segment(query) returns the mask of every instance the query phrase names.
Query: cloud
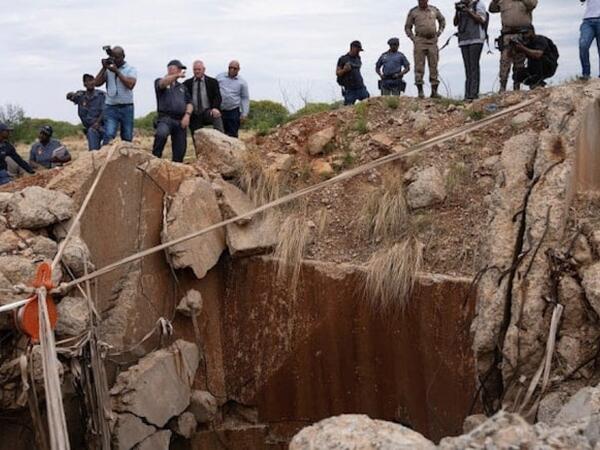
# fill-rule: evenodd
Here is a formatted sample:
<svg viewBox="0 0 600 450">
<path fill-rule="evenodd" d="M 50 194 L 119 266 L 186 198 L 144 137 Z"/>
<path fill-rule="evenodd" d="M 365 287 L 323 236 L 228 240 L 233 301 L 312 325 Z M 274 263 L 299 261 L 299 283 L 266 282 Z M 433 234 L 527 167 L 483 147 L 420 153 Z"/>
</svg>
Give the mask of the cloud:
<svg viewBox="0 0 600 450">
<path fill-rule="evenodd" d="M 212 75 L 225 69 L 228 61 L 233 58 L 241 60 L 243 76 L 249 81 L 252 97 L 281 101 L 285 97 L 298 107 L 302 96 L 314 101 L 330 101 L 341 97 L 334 76 L 335 62 L 353 39 L 361 39 L 366 50 L 363 56 L 365 82 L 372 93 L 376 94 L 375 60 L 386 48 L 386 40 L 393 35 L 401 37 L 401 48 L 412 62 L 412 48 L 403 32 L 405 17 L 415 1 L 381 0 L 376 3 L 354 0 L 287 0 L 242 0 L 200 1 L 183 0 L 127 1 L 105 0 L 101 2 L 32 0 L 25 2 L 14 2 L 9 12 L 0 17 L 0 37 L 3 43 L 3 64 L 0 68 L 0 102 L 21 104 L 29 115 L 77 121 L 75 108 L 64 98 L 65 93 L 79 87 L 81 73 L 98 71 L 102 45 L 123 45 L 128 61 L 138 69 L 139 78 L 135 91 L 136 115 L 142 115 L 156 108 L 152 81 L 164 73 L 166 62 L 175 57 L 189 63 L 198 58 L 203 59 Z M 555 40 L 561 53 L 560 68 L 555 78 L 559 80 L 578 74 L 578 28 L 583 11 L 578 1 L 541 0 L 533 16 L 539 32 Z M 440 71 L 452 96 L 462 95 L 464 79 L 461 55 L 454 41 L 441 55 Z M 497 86 L 498 53 L 482 56 L 482 88 L 487 91 Z M 444 39 L 454 31 L 451 23 L 455 0 L 431 0 L 446 16 L 448 24 Z M 493 14 L 489 32 L 492 39 L 499 33 L 499 16 Z M 408 75 L 409 93 L 414 94 L 413 73 Z"/>
</svg>

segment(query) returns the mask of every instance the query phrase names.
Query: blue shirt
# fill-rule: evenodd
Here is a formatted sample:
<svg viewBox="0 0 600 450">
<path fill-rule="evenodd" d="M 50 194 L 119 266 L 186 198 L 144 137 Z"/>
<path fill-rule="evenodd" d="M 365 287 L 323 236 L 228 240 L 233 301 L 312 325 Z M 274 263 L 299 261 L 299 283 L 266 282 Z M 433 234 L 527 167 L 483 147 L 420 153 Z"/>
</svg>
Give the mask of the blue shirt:
<svg viewBox="0 0 600 450">
<path fill-rule="evenodd" d="M 403 53 L 399 52 L 395 52 L 387 51 L 381 55 L 376 64 L 376 70 L 382 69 L 382 74 L 385 76 L 390 76 L 398 73 L 409 66 L 409 62 Z"/>
<path fill-rule="evenodd" d="M 133 104 L 134 101 L 133 96 L 133 91 L 125 86 L 115 73 L 107 70 L 106 75 L 106 86 L 107 90 L 106 101 L 106 105 L 120 105 Z M 124 76 L 137 79 L 137 70 L 132 66 L 127 63 L 123 63 L 125 64 L 118 69 Z"/>
<path fill-rule="evenodd" d="M 78 105 L 78 115 L 85 129 L 89 128 L 93 125 L 102 117 L 103 113 L 106 95 L 103 91 L 96 89 L 91 94 L 86 91 L 77 91 L 71 101 L 77 105 Z"/>
<path fill-rule="evenodd" d="M 221 110 L 229 111 L 240 107 L 241 116 L 245 117 L 248 115 L 250 107 L 250 102 L 248 86 L 246 81 L 242 78 L 238 76 L 230 78 L 227 73 L 220 73 L 216 78 L 219 82 L 219 86 L 222 99 L 221 106 Z"/>
<path fill-rule="evenodd" d="M 45 145 L 38 141 L 32 145 L 30 152 L 29 160 L 43 166 L 47 168 L 51 168 L 53 166 L 52 159 L 54 151 L 62 146 L 61 142 L 55 139 L 50 139 L 50 141 Z"/>
</svg>

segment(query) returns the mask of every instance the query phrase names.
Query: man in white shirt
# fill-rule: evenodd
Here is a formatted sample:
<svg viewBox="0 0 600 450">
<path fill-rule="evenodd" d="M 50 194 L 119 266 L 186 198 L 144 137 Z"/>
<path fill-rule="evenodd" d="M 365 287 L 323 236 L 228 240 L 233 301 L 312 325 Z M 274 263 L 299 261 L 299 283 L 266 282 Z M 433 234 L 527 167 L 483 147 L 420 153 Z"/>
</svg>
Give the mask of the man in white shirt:
<svg viewBox="0 0 600 450">
<path fill-rule="evenodd" d="M 587 80 L 591 77 L 591 68 L 589 50 L 594 39 L 595 39 L 600 54 L 600 0 L 582 0 L 586 2 L 586 9 L 583 21 L 580 28 L 580 39 L 579 43 L 580 57 L 582 68 L 582 79 Z"/>
<path fill-rule="evenodd" d="M 241 124 L 246 118 L 249 112 L 250 102 L 247 82 L 239 76 L 240 64 L 238 61 L 234 60 L 229 63 L 228 72 L 219 74 L 216 78 L 219 82 L 220 91 L 222 99 L 221 108 L 223 122 L 225 133 L 232 137 L 238 137 L 238 132 Z"/>
</svg>

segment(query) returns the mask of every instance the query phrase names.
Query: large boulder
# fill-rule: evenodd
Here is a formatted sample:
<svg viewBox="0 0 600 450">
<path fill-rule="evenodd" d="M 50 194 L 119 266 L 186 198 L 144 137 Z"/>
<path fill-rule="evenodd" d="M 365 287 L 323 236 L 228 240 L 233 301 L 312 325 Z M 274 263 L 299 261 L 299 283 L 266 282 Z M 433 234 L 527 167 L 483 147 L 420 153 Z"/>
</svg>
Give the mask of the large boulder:
<svg viewBox="0 0 600 450">
<path fill-rule="evenodd" d="M 69 239 L 62 255 L 62 262 L 72 271 L 75 276 L 82 276 L 86 270 L 86 262 L 88 265 L 88 272 L 94 271 L 94 267 L 91 261 L 91 254 L 87 245 L 80 237 L 74 236 Z"/>
<path fill-rule="evenodd" d="M 7 206 L 9 222 L 13 228 L 21 228 L 34 229 L 46 227 L 68 219 L 72 216 L 74 209 L 74 204 L 71 198 L 61 192 L 48 190 L 37 186 L 32 186 L 12 195 Z"/>
<path fill-rule="evenodd" d="M 116 450 L 129 450 L 150 436 L 154 434 L 157 430 L 154 426 L 144 423 L 140 418 L 128 413 L 118 415 L 116 424 L 112 434 L 112 438 L 113 448 Z"/>
<path fill-rule="evenodd" d="M 295 435 L 290 444 L 290 450 L 310 450 L 314 449 L 325 450 L 351 449 L 356 450 L 435 450 L 435 445 L 418 433 L 398 424 L 372 419 L 364 415 L 343 415 L 324 420 L 312 426 L 305 428 Z"/>
<path fill-rule="evenodd" d="M 199 352 L 196 345 L 179 339 L 169 348 L 156 351 L 142 358 L 138 363 L 119 375 L 114 386 L 110 391 L 113 401 L 113 409 L 120 413 L 130 413 L 141 418 L 148 424 L 159 427 L 164 427 L 170 419 L 181 414 L 190 405 L 191 388 L 199 362 Z"/>
<path fill-rule="evenodd" d="M 88 329 L 90 316 L 87 302 L 84 298 L 78 297 L 64 297 L 57 306 L 58 318 L 55 331 L 57 336 L 66 337 L 77 336 L 83 333 Z"/>
<path fill-rule="evenodd" d="M 225 177 L 230 178 L 236 176 L 243 166 L 243 162 L 247 151 L 246 146 L 243 141 L 228 136 L 215 129 L 201 128 L 194 133 L 194 137 L 196 153 L 197 158 L 207 163 Z"/>
<path fill-rule="evenodd" d="M 220 179 L 215 179 L 213 182 L 213 186 L 217 195 L 222 214 L 224 219 L 231 219 L 251 211 L 256 208 L 256 206 L 247 194 L 232 184 Z M 253 216 L 249 216 L 238 220 L 235 223 L 239 225 L 245 225 L 251 221 Z"/>
<path fill-rule="evenodd" d="M 430 167 L 418 172 L 416 172 L 412 181 L 408 186 L 406 192 L 408 205 L 413 209 L 426 208 L 440 203 L 444 201 L 446 197 L 446 191 L 444 179 L 440 171 L 435 167 Z"/>
<path fill-rule="evenodd" d="M 572 423 L 596 414 L 600 414 L 600 387 L 596 386 L 597 387 L 588 386 L 579 391 L 569 399 L 554 418 L 553 423 L 554 425 L 559 426 L 565 424 Z"/>
<path fill-rule="evenodd" d="M 209 182 L 201 178 L 194 178 L 183 182 L 174 198 L 167 215 L 165 226 L 162 233 L 162 241 L 167 242 L 200 230 L 223 220 L 216 196 Z M 172 266 L 177 269 L 190 267 L 197 278 L 202 279 L 210 269 L 216 265 L 225 247 L 225 231 L 221 228 L 169 248 L 168 252 L 170 257 Z"/>
</svg>

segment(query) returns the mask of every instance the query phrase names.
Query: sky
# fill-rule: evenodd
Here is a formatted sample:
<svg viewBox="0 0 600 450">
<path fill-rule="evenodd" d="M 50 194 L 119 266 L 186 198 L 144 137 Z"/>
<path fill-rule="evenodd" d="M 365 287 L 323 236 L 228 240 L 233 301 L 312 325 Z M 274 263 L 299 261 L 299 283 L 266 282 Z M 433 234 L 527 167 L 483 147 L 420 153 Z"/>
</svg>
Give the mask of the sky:
<svg viewBox="0 0 600 450">
<path fill-rule="evenodd" d="M 99 69 L 103 45 L 124 46 L 127 61 L 138 70 L 138 83 L 134 90 L 136 118 L 156 109 L 153 80 L 165 74 L 167 61 L 176 58 L 188 65 L 190 75 L 192 62 L 197 59 L 205 61 L 208 76 L 225 71 L 231 58 L 241 62 L 241 75 L 249 83 L 251 99 L 268 99 L 284 103 L 292 110 L 301 107 L 305 101 L 334 101 L 342 98 L 335 80 L 335 65 L 338 57 L 347 52 L 350 41 L 360 39 L 363 45 L 363 75 L 371 95 L 378 95 L 374 65 L 380 54 L 387 49 L 387 39 L 399 36 L 402 50 L 412 63 L 412 44 L 404 34 L 404 24 L 407 13 L 418 2 L 410 0 L 349 1 L 343 0 L 194 0 L 142 0 L 86 2 L 79 0 L 26 0 L 14 3 L 0 15 L 0 55 L 3 62 L 0 66 L 0 105 L 15 104 L 22 106 L 27 116 L 77 122 L 76 107 L 65 99 L 65 93 L 81 88 L 81 75 L 87 72 L 95 74 Z M 533 17 L 537 32 L 553 39 L 561 53 L 555 84 L 580 73 L 578 50 L 579 27 L 584 9 L 578 0 L 540 0 Z M 464 69 L 455 38 L 441 54 L 439 70 L 444 84 L 440 89 L 443 95 L 461 97 L 464 91 Z M 497 90 L 498 51 L 482 55 L 482 92 Z M 447 18 L 447 26 L 442 43 L 453 33 L 454 0 L 431 0 Z M 490 41 L 499 34 L 500 15 L 491 15 Z M 407 95 L 416 95 L 413 71 L 405 79 L 409 85 Z M 597 71 L 598 56 L 594 46 L 592 53 L 592 68 Z"/>
</svg>

